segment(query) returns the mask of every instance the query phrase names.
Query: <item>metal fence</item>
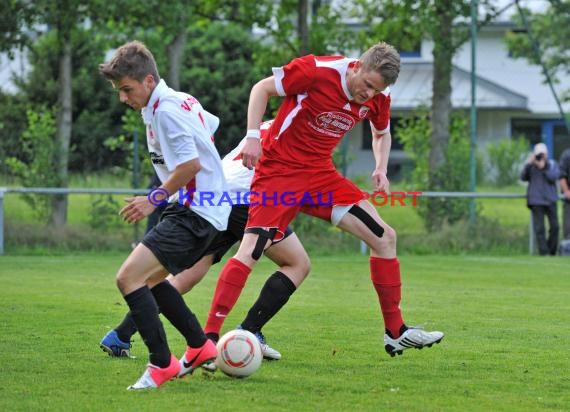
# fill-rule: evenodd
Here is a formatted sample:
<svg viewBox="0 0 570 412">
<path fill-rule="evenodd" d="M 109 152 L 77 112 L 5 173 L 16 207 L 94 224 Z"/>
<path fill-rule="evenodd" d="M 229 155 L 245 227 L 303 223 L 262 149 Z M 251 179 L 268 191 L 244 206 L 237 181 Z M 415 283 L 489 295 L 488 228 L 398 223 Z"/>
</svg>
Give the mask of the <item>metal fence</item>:
<svg viewBox="0 0 570 412">
<path fill-rule="evenodd" d="M 147 195 L 150 189 L 104 189 L 82 188 L 44 188 L 40 187 L 12 188 L 0 188 L 0 255 L 4 254 L 4 196 L 11 193 L 18 194 L 44 194 L 51 195 L 62 194 L 66 195 L 73 194 L 92 194 L 115 195 Z M 499 193 L 456 192 L 405 192 L 420 197 L 443 198 L 463 198 L 480 199 L 485 198 L 508 199 L 518 199 L 525 198 L 525 194 Z M 528 238 L 529 252 L 532 256 L 534 249 L 534 236 L 533 232 L 532 221 L 529 221 L 529 234 Z M 366 245 L 361 242 L 361 249 L 362 253 L 366 253 Z M 373 196 L 376 192 L 368 194 Z"/>
</svg>

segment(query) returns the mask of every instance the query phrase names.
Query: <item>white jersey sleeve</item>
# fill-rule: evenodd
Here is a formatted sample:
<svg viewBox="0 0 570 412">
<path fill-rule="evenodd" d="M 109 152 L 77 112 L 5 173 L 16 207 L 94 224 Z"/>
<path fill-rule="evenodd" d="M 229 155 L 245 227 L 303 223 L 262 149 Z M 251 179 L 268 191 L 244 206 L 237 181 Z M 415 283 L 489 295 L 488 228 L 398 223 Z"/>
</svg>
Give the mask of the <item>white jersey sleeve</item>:
<svg viewBox="0 0 570 412">
<path fill-rule="evenodd" d="M 245 143 L 247 138 L 243 138 L 235 148 L 222 159 L 222 165 L 226 179 L 229 197 L 230 197 L 232 204 L 240 204 L 245 203 L 244 199 L 244 195 L 250 191 L 252 181 L 254 174 L 254 170 L 249 169 L 243 165 L 241 157 L 241 151 Z M 260 128 L 261 134 L 261 139 L 265 138 L 273 120 L 268 120 L 261 124 Z"/>
<path fill-rule="evenodd" d="M 228 194 L 232 204 L 240 204 L 244 203 L 244 195 L 250 191 L 251 184 L 254 173 L 254 170 L 251 170 L 244 166 L 242 162 L 240 153 L 245 143 L 246 139 L 245 137 L 235 148 L 222 159 L 222 165 L 226 179 Z"/>
</svg>

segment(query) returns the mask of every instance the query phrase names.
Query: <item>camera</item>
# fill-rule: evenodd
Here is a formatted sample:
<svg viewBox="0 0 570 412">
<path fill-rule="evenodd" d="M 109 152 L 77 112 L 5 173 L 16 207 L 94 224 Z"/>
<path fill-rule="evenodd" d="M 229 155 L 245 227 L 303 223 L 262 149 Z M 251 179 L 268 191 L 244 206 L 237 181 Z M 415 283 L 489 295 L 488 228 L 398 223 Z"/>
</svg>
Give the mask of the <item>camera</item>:
<svg viewBox="0 0 570 412">
<path fill-rule="evenodd" d="M 540 161 L 544 159 L 545 156 L 544 153 L 539 153 L 535 155 L 535 157 L 536 161 Z"/>
</svg>

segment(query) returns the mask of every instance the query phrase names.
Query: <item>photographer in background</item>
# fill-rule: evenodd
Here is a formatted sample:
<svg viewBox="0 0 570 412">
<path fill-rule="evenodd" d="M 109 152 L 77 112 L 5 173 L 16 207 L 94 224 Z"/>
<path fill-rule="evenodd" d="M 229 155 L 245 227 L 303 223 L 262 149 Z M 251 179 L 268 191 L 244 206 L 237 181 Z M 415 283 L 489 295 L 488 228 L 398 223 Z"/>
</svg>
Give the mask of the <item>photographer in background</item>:
<svg viewBox="0 0 570 412">
<path fill-rule="evenodd" d="M 556 161 L 548 158 L 548 149 L 544 143 L 539 143 L 534 146 L 533 154 L 531 153 L 521 173 L 521 181 L 528 182 L 527 191 L 527 206 L 531 210 L 532 216 L 533 227 L 540 255 L 556 255 L 557 251 L 559 234 L 559 225 L 557 211 L 557 203 L 558 197 L 556 183 L 560 176 L 560 170 Z M 545 234 L 545 215 L 548 219 L 549 229 L 548 240 Z"/>
</svg>

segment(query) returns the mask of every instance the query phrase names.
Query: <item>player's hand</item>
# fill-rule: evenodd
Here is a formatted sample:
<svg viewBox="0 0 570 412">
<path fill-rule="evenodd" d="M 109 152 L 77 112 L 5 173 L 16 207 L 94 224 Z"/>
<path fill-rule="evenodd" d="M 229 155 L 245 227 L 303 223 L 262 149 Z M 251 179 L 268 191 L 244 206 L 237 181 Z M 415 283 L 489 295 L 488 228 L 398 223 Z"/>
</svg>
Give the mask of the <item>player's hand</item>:
<svg viewBox="0 0 570 412">
<path fill-rule="evenodd" d="M 240 153 L 241 155 L 243 165 L 249 169 L 253 169 L 257 163 L 261 155 L 261 146 L 260 139 L 254 138 L 247 138 L 244 146 Z"/>
<path fill-rule="evenodd" d="M 380 191 L 389 194 L 390 192 L 389 188 L 390 184 L 385 172 L 382 171 L 378 169 L 375 169 L 371 176 L 374 184 L 375 188 L 376 191 Z"/>
<path fill-rule="evenodd" d="M 143 219 L 152 213 L 156 206 L 150 203 L 148 197 L 144 196 L 135 196 L 137 197 L 126 198 L 127 205 L 119 211 L 119 215 L 127 222 L 131 224 L 136 223 Z"/>
</svg>

